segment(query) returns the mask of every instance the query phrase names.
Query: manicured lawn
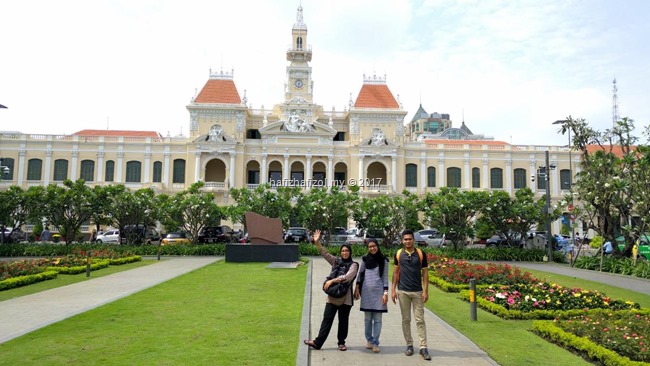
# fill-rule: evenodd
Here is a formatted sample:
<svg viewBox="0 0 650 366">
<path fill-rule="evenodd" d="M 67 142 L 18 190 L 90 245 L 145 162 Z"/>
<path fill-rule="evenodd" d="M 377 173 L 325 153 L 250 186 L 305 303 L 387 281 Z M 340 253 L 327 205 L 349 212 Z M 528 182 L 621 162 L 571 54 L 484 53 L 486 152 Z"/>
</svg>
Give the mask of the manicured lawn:
<svg viewBox="0 0 650 366">
<path fill-rule="evenodd" d="M 73 275 L 60 274 L 54 279 L 36 283 L 29 285 L 2 291 L 0 291 L 0 301 L 31 294 L 79 282 L 85 281 L 119 272 L 144 266 L 155 263 L 155 260 L 142 260 L 142 261 L 120 265 L 112 265 L 106 268 L 105 268 L 91 272 L 90 277 L 86 277 L 85 273 Z"/>
<path fill-rule="evenodd" d="M 306 271 L 305 265 L 295 269 L 267 269 L 265 263 L 232 264 L 221 261 L 125 298 L 33 332 L 0 345 L 0 365 L 64 365 L 75 364 L 98 365 L 290 365 L 295 363 L 301 320 Z"/>
</svg>

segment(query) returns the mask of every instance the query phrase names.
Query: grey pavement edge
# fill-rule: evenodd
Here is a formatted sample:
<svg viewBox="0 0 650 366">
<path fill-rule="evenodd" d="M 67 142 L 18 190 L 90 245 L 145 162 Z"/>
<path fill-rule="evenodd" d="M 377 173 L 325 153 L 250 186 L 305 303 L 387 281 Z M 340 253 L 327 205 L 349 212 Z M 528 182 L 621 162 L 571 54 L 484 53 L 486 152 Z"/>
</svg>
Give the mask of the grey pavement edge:
<svg viewBox="0 0 650 366">
<path fill-rule="evenodd" d="M 305 293 L 305 309 L 310 308 L 310 329 L 304 329 L 305 323 L 304 318 L 296 365 L 324 366 L 329 365 L 405 365 L 444 365 L 448 366 L 475 365 L 499 365 L 467 338 L 425 308 L 425 320 L 427 328 L 427 342 L 432 361 L 425 361 L 417 353 L 409 357 L 404 354 L 406 346 L 402 331 L 400 310 L 398 306 L 389 301 L 388 313 L 383 315 L 380 342 L 380 353 L 374 353 L 370 350 L 365 349 L 364 324 L 364 313 L 359 310 L 359 302 L 356 300 L 350 315 L 349 333 L 346 342 L 348 350 L 344 352 L 338 351 L 336 336 L 338 323 L 336 319 L 328 338 L 321 350 L 309 350 L 308 364 L 302 355 L 308 348 L 301 340 L 315 338 L 319 329 L 325 305 L 326 296 L 321 289 L 321 284 L 330 271 L 330 265 L 321 257 L 310 257 L 310 272 L 307 276 L 307 288 L 311 287 L 311 294 Z M 418 342 L 413 320 L 411 326 L 416 346 Z M 435 301 L 434 297 L 428 301 Z M 302 316 L 307 316 L 305 311 Z"/>
<path fill-rule="evenodd" d="M 525 269 L 538 270 L 597 282 L 645 294 L 650 294 L 650 280 L 642 278 L 612 273 L 589 270 L 572 267 L 567 264 L 537 262 L 497 262 L 495 263 L 507 264 Z M 474 264 L 479 262 L 470 261 Z"/>
<path fill-rule="evenodd" d="M 45 326 L 138 292 L 215 262 L 224 257 L 171 257 L 150 265 L 101 277 L 94 279 L 36 293 L 0 302 L 0 313 L 4 319 L 0 323 L 0 344 Z"/>
</svg>

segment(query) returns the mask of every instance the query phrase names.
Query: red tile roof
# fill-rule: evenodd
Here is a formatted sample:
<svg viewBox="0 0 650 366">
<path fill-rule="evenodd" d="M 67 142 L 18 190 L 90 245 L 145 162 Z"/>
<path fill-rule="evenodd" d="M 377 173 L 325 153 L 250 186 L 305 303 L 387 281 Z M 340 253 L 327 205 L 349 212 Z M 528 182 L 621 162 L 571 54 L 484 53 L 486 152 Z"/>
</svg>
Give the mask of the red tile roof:
<svg viewBox="0 0 650 366">
<path fill-rule="evenodd" d="M 72 134 L 74 135 L 87 137 L 96 136 L 104 136 L 127 137 L 147 137 L 158 138 L 162 136 L 156 131 L 143 131 L 121 130 L 95 130 L 85 129 Z"/>
<path fill-rule="evenodd" d="M 619 145 L 604 145 L 601 149 L 601 145 L 588 145 L 586 148 L 588 154 L 594 153 L 594 152 L 598 150 L 602 150 L 603 152 L 608 153 L 610 152 L 619 158 L 623 156 L 623 151 L 621 146 Z M 631 146 L 629 150 L 633 151 L 637 148 L 635 146 Z"/>
<path fill-rule="evenodd" d="M 355 107 L 360 108 L 399 108 L 399 105 L 386 84 L 376 84 L 364 83 L 355 103 Z"/>
<path fill-rule="evenodd" d="M 208 103 L 231 104 L 241 104 L 241 100 L 234 82 L 232 79 L 209 79 L 195 100 L 196 103 Z"/>
</svg>

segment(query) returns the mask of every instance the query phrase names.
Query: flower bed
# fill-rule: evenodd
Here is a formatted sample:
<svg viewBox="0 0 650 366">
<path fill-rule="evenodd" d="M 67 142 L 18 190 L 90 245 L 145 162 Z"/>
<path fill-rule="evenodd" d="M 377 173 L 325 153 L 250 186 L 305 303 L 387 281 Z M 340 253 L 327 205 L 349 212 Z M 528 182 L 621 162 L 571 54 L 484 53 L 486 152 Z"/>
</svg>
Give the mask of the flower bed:
<svg viewBox="0 0 650 366">
<path fill-rule="evenodd" d="M 476 291 L 476 298 L 479 306 L 504 318 L 511 319 L 552 319 L 561 312 L 569 312 L 566 314 L 573 314 L 589 309 L 606 309 L 612 311 L 621 310 L 640 309 L 639 304 L 627 301 L 612 299 L 597 291 L 590 291 L 577 288 L 570 288 L 543 282 L 532 284 L 521 284 L 478 287 Z M 465 300 L 469 300 L 469 291 L 463 291 L 462 296 Z"/>
<path fill-rule="evenodd" d="M 589 358 L 602 364 L 611 365 L 638 365 L 650 363 L 650 349 L 649 345 L 650 331 L 650 310 L 646 309 L 638 311 L 620 311 L 594 310 L 570 316 L 562 316 L 552 321 L 533 321 L 533 329 L 537 334 L 554 342 L 581 352 Z"/>
<path fill-rule="evenodd" d="M 47 259 L 36 259 L 34 260 L 24 260 L 7 262 L 3 261 L 0 261 L 0 281 L 16 277 L 30 275 L 40 273 L 44 271 L 47 264 Z"/>
<path fill-rule="evenodd" d="M 535 283 L 539 281 L 528 272 L 524 272 L 519 269 L 506 264 L 500 264 L 488 263 L 484 265 L 476 264 L 472 264 L 463 260 L 457 260 L 438 255 L 432 253 L 428 253 L 427 258 L 430 270 L 429 275 L 429 281 L 446 292 L 459 292 L 464 289 L 468 289 L 469 285 L 470 279 L 474 278 L 478 285 L 500 284 Z"/>
</svg>

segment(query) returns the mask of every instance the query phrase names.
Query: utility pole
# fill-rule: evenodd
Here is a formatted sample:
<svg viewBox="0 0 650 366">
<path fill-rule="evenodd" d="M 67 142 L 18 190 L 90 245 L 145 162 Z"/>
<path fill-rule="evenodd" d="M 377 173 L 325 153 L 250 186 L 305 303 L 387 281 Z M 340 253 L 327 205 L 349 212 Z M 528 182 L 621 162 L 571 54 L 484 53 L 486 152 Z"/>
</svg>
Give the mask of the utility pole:
<svg viewBox="0 0 650 366">
<path fill-rule="evenodd" d="M 551 230 L 550 209 L 550 182 L 549 175 L 550 171 L 549 152 L 550 151 L 546 150 L 545 155 L 545 161 L 546 165 L 545 170 L 545 178 L 546 200 L 546 220 L 547 242 L 547 252 L 548 260 L 552 262 L 553 260 L 553 250 Z"/>
</svg>

